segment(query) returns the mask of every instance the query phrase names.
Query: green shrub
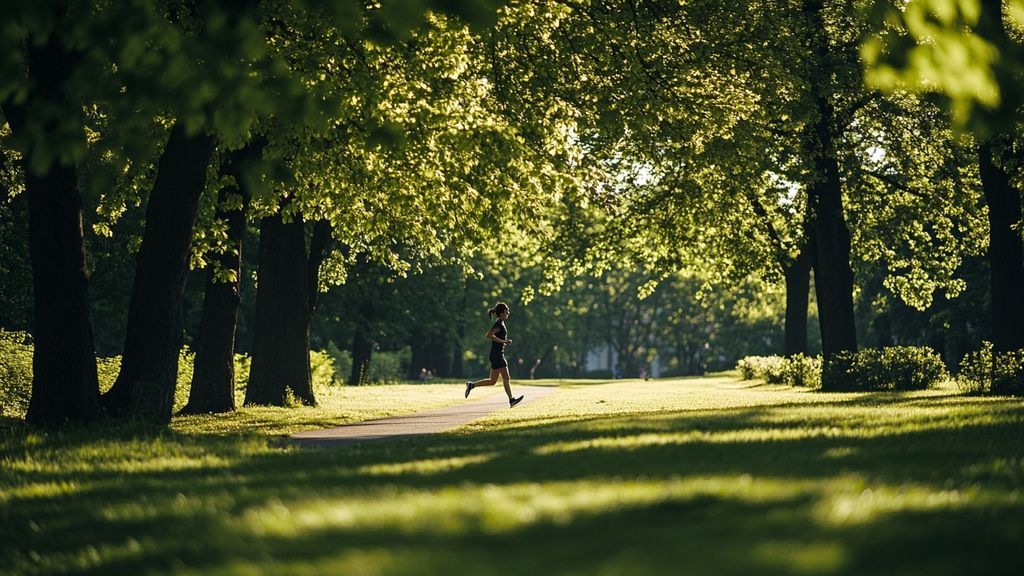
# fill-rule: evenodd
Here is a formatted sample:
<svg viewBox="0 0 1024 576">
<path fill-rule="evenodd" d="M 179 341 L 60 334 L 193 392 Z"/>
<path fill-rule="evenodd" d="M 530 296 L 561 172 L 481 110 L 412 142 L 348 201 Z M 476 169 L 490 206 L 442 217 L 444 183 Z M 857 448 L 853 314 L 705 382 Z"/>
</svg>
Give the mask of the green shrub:
<svg viewBox="0 0 1024 576">
<path fill-rule="evenodd" d="M 757 356 L 747 356 L 739 360 L 736 365 L 736 369 L 740 372 L 741 380 L 751 380 L 757 377 L 756 364 L 757 359 L 762 358 Z"/>
<path fill-rule="evenodd" d="M 1024 395 L 1024 349 L 1012 352 L 999 353 L 994 356 L 994 364 L 991 390 L 993 394 L 1002 395 L 1012 395 L 1019 396 Z"/>
<path fill-rule="evenodd" d="M 251 356 L 236 353 L 234 357 L 235 384 L 236 398 L 239 404 L 244 396 L 244 391 L 247 385 L 251 366 Z"/>
<path fill-rule="evenodd" d="M 388 383 L 406 380 L 406 369 L 411 359 L 411 351 L 408 347 L 399 351 L 385 352 L 375 352 L 372 357 L 365 381 L 369 383 Z"/>
<path fill-rule="evenodd" d="M 770 384 L 784 384 L 793 386 L 816 387 L 820 385 L 821 360 L 817 358 L 798 354 L 788 358 L 781 356 L 748 356 L 739 360 L 736 367 L 744 380 L 761 379 Z"/>
<path fill-rule="evenodd" d="M 0 329 L 0 416 L 15 417 L 23 417 L 27 411 L 31 395 L 32 377 L 32 361 L 33 349 L 31 343 L 31 336 L 24 332 L 10 332 Z"/>
<path fill-rule="evenodd" d="M 788 361 L 785 357 L 777 356 L 770 356 L 765 358 L 762 368 L 762 377 L 767 384 L 786 384 L 786 380 Z"/>
<path fill-rule="evenodd" d="M 785 382 L 790 385 L 795 386 L 811 388 L 819 388 L 821 385 L 821 375 L 822 363 L 820 357 L 809 357 L 802 354 L 796 354 L 788 359 L 785 372 Z"/>
<path fill-rule="evenodd" d="M 23 332 L 8 332 L 0 329 L 0 414 L 19 418 L 25 416 L 31 395 L 33 348 L 30 335 Z M 180 409 L 187 400 L 193 372 L 194 355 L 187 347 L 183 347 L 179 357 L 177 385 L 175 396 L 175 410 Z M 113 386 L 120 369 L 121 357 L 96 357 L 97 373 L 100 392 L 105 392 Z"/>
<path fill-rule="evenodd" d="M 369 368 L 363 382 L 367 384 L 372 384 L 388 383 L 407 380 L 406 369 L 411 357 L 411 351 L 408 347 L 398 351 L 375 351 L 372 355 Z M 346 383 L 352 371 L 352 359 L 350 351 L 338 348 L 333 342 L 329 342 L 325 349 L 319 353 L 329 357 L 334 369 L 334 381 L 339 385 Z"/>
<path fill-rule="evenodd" d="M 835 354 L 823 363 L 821 378 L 823 389 L 833 391 L 854 391 L 860 389 L 858 382 L 858 370 L 856 366 L 857 353 L 843 351 Z"/>
<path fill-rule="evenodd" d="M 995 353 L 991 342 L 984 342 L 981 350 L 966 354 L 960 363 L 957 381 L 958 385 L 963 392 L 973 394 L 1024 395 L 1024 349 L 1013 352 Z"/>
<path fill-rule="evenodd" d="M 184 406 L 188 399 L 194 368 L 194 354 L 186 344 L 179 353 L 174 403 L 174 411 L 178 410 Z M 100 392 L 104 393 L 112 387 L 120 371 L 122 356 L 96 357 L 98 379 Z"/>
<path fill-rule="evenodd" d="M 748 356 L 738 361 L 737 368 L 741 373 L 744 380 L 757 379 L 763 379 L 766 383 L 775 384 L 783 383 L 785 379 L 787 359 L 781 356 Z"/>
<path fill-rule="evenodd" d="M 329 387 L 342 385 L 346 375 L 339 373 L 333 358 L 330 354 L 324 351 L 314 350 L 310 350 L 310 361 L 313 391 L 316 393 Z"/>
<path fill-rule="evenodd" d="M 867 348 L 855 353 L 849 352 L 841 352 L 836 354 L 825 363 L 822 370 L 822 388 L 831 391 L 860 391 L 915 390 L 927 389 L 936 385 L 947 377 L 945 366 L 937 353 L 929 347 L 887 347 L 883 348 Z"/>
<path fill-rule="evenodd" d="M 340 349 L 333 341 L 329 341 L 324 351 L 327 354 L 331 357 L 339 382 L 345 383 L 352 370 L 352 362 L 351 351 Z"/>
</svg>

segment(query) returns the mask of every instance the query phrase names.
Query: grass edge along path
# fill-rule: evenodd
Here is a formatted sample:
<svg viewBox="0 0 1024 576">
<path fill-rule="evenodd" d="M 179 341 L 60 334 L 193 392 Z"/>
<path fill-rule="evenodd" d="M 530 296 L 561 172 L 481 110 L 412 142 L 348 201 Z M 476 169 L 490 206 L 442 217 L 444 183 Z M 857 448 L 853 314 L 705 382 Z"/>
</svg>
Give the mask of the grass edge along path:
<svg viewBox="0 0 1024 576">
<path fill-rule="evenodd" d="M 481 418 L 499 410 L 510 409 L 506 395 L 493 392 L 482 398 L 468 399 L 464 402 L 432 410 L 381 419 L 369 420 L 326 429 L 315 429 L 292 434 L 289 439 L 300 446 L 326 448 L 343 446 L 374 440 L 392 440 L 442 432 Z M 515 408 L 522 409 L 556 391 L 552 386 L 527 386 L 517 385 L 514 392 L 518 395 L 523 395 L 523 399 Z"/>
</svg>

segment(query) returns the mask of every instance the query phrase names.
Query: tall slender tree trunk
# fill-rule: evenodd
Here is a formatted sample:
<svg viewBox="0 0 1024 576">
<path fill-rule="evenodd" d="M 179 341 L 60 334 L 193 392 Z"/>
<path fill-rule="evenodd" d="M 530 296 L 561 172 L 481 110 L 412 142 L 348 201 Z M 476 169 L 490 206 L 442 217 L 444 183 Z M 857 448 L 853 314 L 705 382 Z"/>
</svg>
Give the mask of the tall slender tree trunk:
<svg viewBox="0 0 1024 576">
<path fill-rule="evenodd" d="M 334 247 L 331 223 L 326 219 L 320 219 L 314 224 L 310 242 L 309 255 L 307 267 L 308 305 L 308 314 L 310 321 L 315 313 L 319 299 L 320 287 L 320 272 L 323 262 Z"/>
<path fill-rule="evenodd" d="M 786 290 L 786 302 L 784 332 L 784 355 L 791 358 L 794 354 L 807 354 L 807 318 L 811 268 L 816 257 L 815 246 L 814 216 L 809 202 L 804 212 L 803 231 L 804 241 L 799 254 L 794 259 L 790 254 L 785 243 L 776 229 L 772 219 L 755 194 L 751 194 L 751 206 L 761 220 L 770 239 L 775 245 L 776 259 L 783 271 Z"/>
<path fill-rule="evenodd" d="M 101 416 L 93 331 L 88 302 L 88 278 L 82 220 L 82 200 L 77 187 L 77 170 L 73 164 L 54 163 L 41 172 L 33 168 L 35 151 L 29 147 L 22 155 L 29 212 L 29 243 L 34 295 L 34 341 L 32 394 L 26 420 L 33 424 L 54 424 L 69 421 L 91 421 Z M 64 84 L 75 63 L 55 34 L 43 45 L 29 45 L 27 51 L 28 75 L 35 82 L 28 99 L 38 105 L 52 104 L 71 113 L 77 113 L 64 97 Z M 21 106 L 6 104 L 3 109 L 13 134 L 28 139 L 30 111 Z"/>
<path fill-rule="evenodd" d="M 436 333 L 429 336 L 433 358 L 434 358 L 431 368 L 434 376 L 445 378 L 452 376 L 451 363 L 451 339 L 447 333 Z"/>
<path fill-rule="evenodd" d="M 316 404 L 312 393 L 309 351 L 309 306 L 308 267 L 305 240 L 305 225 L 300 217 L 286 224 L 279 213 L 261 219 L 255 330 L 252 362 L 245 400 L 245 405 L 285 405 L 286 389 L 291 389 L 299 400 L 308 405 Z"/>
<path fill-rule="evenodd" d="M 841 187 L 837 161 L 831 156 L 819 156 L 816 161 L 819 176 L 825 179 L 810 187 L 816 214 L 814 235 L 818 254 L 813 267 L 822 342 L 822 353 L 826 359 L 840 351 L 857 351 L 853 296 L 853 276 L 850 261 L 850 237 L 843 212 Z M 822 134 L 822 154 L 829 154 L 831 149 L 831 135 Z"/>
<path fill-rule="evenodd" d="M 189 267 L 190 252 L 200 197 L 205 188 L 207 171 L 214 149 L 215 139 L 204 133 L 189 135 L 180 123 L 173 127 L 159 164 L 156 179 L 148 201 L 144 236 L 138 256 L 134 283 L 129 308 L 127 331 L 121 369 L 113 387 L 101 399 L 114 415 L 129 415 L 149 422 L 166 424 L 170 421 L 175 392 L 179 356 L 182 343 L 182 300 Z"/>
<path fill-rule="evenodd" d="M 448 377 L 452 374 L 450 363 L 452 356 L 450 348 L 450 339 L 446 333 L 417 333 L 412 335 L 410 343 L 411 357 L 407 373 L 409 379 L 418 379 L 421 369 L 428 369 L 433 376 Z"/>
<path fill-rule="evenodd" d="M 352 369 L 348 381 L 349 385 L 359 385 L 366 381 L 373 351 L 373 341 L 369 334 L 369 328 L 375 320 L 376 312 L 372 301 L 364 301 L 359 307 L 355 332 L 353 337 L 352 352 Z"/>
<path fill-rule="evenodd" d="M 410 335 L 409 345 L 411 353 L 410 360 L 406 375 L 409 380 L 418 380 L 422 371 L 428 368 L 429 358 L 429 348 L 423 335 L 418 333 Z"/>
<path fill-rule="evenodd" d="M 247 212 L 251 194 L 243 176 L 244 165 L 259 155 L 262 149 L 262 142 L 257 142 L 231 154 L 223 169 L 224 173 L 236 179 L 234 185 L 224 187 L 219 193 L 216 219 L 227 222 L 227 244 L 234 251 L 214 255 L 214 263 L 208 267 L 200 330 L 197 342 L 189 400 L 181 412 L 187 414 L 230 412 L 235 409 L 234 391 L 235 383 L 234 358 L 238 307 L 240 303 L 241 263 Z M 229 279 L 217 278 L 217 269 Z"/>
<path fill-rule="evenodd" d="M 839 167 L 835 154 L 834 142 L 837 137 L 832 103 L 828 100 L 828 85 L 833 67 L 823 15 L 822 0 L 807 0 L 803 8 L 809 20 L 812 56 L 818 65 L 814 76 L 810 82 L 818 116 L 810 131 L 816 180 L 809 188 L 809 200 L 813 214 L 814 238 L 817 255 L 813 267 L 822 342 L 822 354 L 827 359 L 840 351 L 857 351 L 853 296 L 853 276 L 850 261 L 850 236 L 843 211 L 842 190 Z"/>
<path fill-rule="evenodd" d="M 310 348 L 310 331 L 311 323 L 319 301 L 320 287 L 320 274 L 322 263 L 333 248 L 334 244 L 331 225 L 327 219 L 320 219 L 314 224 L 310 240 L 309 254 L 307 262 L 307 312 L 304 318 L 303 330 L 305 335 L 304 339 L 307 364 L 309 366 Z M 304 404 L 312 405 L 316 403 L 312 387 L 311 376 L 307 381 L 307 389 L 294 391 Z"/>
<path fill-rule="evenodd" d="M 457 315 L 455 331 L 452 347 L 451 372 L 453 377 L 461 378 L 465 376 L 464 355 L 464 344 L 466 340 L 466 333 L 467 325 L 465 313 Z M 459 310 L 466 311 L 468 306 L 469 279 L 463 275 L 462 294 Z"/>
<path fill-rule="evenodd" d="M 808 348 L 808 340 L 807 319 L 809 303 L 810 277 L 813 255 L 813 244 L 808 242 L 797 257 L 791 262 L 784 266 L 784 272 L 786 292 L 786 303 L 784 333 L 784 356 L 789 357 L 798 354 L 807 354 Z"/>
<path fill-rule="evenodd" d="M 983 191 L 987 203 L 990 226 L 990 245 L 989 250 L 993 347 L 997 351 L 1012 351 L 1024 348 L 1024 257 L 1021 232 L 1012 228 L 1021 222 L 1021 192 L 1013 186 L 1008 175 L 999 165 L 996 156 L 1001 144 L 1009 145 L 1009 138 L 1004 137 L 983 142 L 979 148 L 979 165 Z"/>
</svg>

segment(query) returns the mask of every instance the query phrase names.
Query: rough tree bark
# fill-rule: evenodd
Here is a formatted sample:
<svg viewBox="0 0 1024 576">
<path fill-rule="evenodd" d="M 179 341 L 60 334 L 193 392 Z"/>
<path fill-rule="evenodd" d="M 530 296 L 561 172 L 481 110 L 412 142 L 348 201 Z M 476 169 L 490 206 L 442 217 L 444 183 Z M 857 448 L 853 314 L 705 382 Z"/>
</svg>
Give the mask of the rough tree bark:
<svg viewBox="0 0 1024 576">
<path fill-rule="evenodd" d="M 818 64 L 816 76 L 811 79 L 811 88 L 817 110 L 817 118 L 810 132 L 814 157 L 814 168 L 817 179 L 809 188 L 809 201 L 814 214 L 813 221 L 817 255 L 813 267 L 822 342 L 822 355 L 827 359 L 841 351 L 853 351 L 857 350 L 853 297 L 853 276 L 850 261 L 850 237 L 843 210 L 841 177 L 834 147 L 836 137 L 835 112 L 827 94 L 828 75 L 833 67 L 823 17 L 823 6 L 820 0 L 805 1 L 804 10 L 809 20 L 812 55 Z"/>
<path fill-rule="evenodd" d="M 245 400 L 245 405 L 285 405 L 286 391 L 290 388 L 302 402 L 312 405 L 316 403 L 311 390 L 311 374 L 309 358 L 309 329 L 308 276 L 304 221 L 297 215 L 293 221 L 285 223 L 280 213 L 261 218 L 258 266 L 258 285 L 252 362 Z"/>
<path fill-rule="evenodd" d="M 34 296 L 34 341 L 32 393 L 26 420 L 33 424 L 57 424 L 69 421 L 91 421 L 101 416 L 92 324 L 88 304 L 88 278 L 82 221 L 82 200 L 77 187 L 77 170 L 73 164 L 55 162 L 42 172 L 32 170 L 34 150 L 28 148 L 22 155 L 29 212 L 29 240 Z M 29 77 L 34 81 L 28 100 L 40 105 L 47 104 L 73 112 L 73 107 L 66 101 L 64 84 L 74 65 L 74 56 L 68 53 L 58 36 L 52 35 L 44 45 L 28 44 L 26 55 Z M 3 111 L 14 134 L 20 136 L 29 132 L 30 111 L 20 105 L 4 104 Z"/>
<path fill-rule="evenodd" d="M 223 188 L 219 193 L 216 218 L 227 222 L 227 242 L 234 252 L 215 255 L 213 264 L 208 267 L 200 329 L 196 344 L 193 375 L 188 402 L 181 410 L 181 414 L 218 413 L 235 410 L 234 391 L 235 378 L 234 365 L 235 339 L 239 304 L 242 254 L 247 212 L 252 193 L 244 182 L 243 169 L 261 154 L 263 141 L 256 141 L 243 149 L 230 153 L 222 172 L 234 178 L 235 184 Z M 232 275 L 229 281 L 220 281 L 215 274 L 218 269 Z"/>
<path fill-rule="evenodd" d="M 979 165 L 983 191 L 989 209 L 988 214 L 990 225 L 990 245 L 989 250 L 992 330 L 992 341 L 994 350 L 1003 352 L 1024 349 L 1024 254 L 1022 250 L 1021 232 L 1013 229 L 1021 220 L 1021 192 L 1014 187 L 1009 177 L 998 164 L 999 160 L 996 156 L 1001 148 L 1008 146 L 1009 140 L 1006 136 L 986 141 L 979 146 Z"/>
<path fill-rule="evenodd" d="M 205 187 L 207 170 L 216 140 L 205 133 L 188 134 L 182 124 L 175 124 L 159 163 L 156 179 L 147 205 L 145 233 L 139 253 L 129 310 L 127 331 L 121 369 L 113 387 L 101 399 L 111 414 L 135 417 L 149 422 L 165 424 L 171 420 L 182 335 L 181 303 L 188 271 L 191 245 L 200 197 Z"/>
</svg>

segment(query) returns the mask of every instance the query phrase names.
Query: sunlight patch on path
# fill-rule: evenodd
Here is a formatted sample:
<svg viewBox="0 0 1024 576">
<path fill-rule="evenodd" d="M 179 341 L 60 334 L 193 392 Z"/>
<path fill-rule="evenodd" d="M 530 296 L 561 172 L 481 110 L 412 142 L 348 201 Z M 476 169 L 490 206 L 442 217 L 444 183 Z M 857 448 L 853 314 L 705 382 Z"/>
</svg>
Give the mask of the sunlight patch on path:
<svg viewBox="0 0 1024 576">
<path fill-rule="evenodd" d="M 515 393 L 525 395 L 524 399 L 515 409 L 510 409 L 506 395 L 494 390 L 484 398 L 434 410 L 408 415 L 369 421 L 333 428 L 301 432 L 290 436 L 293 441 L 304 447 L 333 447 L 375 440 L 395 439 L 443 432 L 484 417 L 498 410 L 520 410 L 556 391 L 555 387 L 525 386 L 515 386 Z"/>
</svg>

